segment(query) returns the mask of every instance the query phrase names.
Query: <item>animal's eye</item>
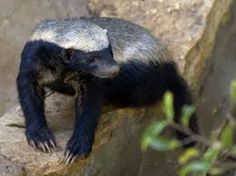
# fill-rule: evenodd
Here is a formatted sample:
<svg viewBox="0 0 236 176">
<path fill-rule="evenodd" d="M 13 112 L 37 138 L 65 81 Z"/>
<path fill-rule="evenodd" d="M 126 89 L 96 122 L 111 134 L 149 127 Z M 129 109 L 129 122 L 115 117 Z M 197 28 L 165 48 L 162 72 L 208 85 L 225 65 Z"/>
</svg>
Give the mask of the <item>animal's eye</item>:
<svg viewBox="0 0 236 176">
<path fill-rule="evenodd" d="M 96 57 L 89 57 L 87 60 L 88 63 L 91 63 L 95 61 L 96 59 Z"/>
<path fill-rule="evenodd" d="M 62 50 L 60 54 L 60 58 L 65 62 L 67 62 L 71 60 L 72 59 L 72 55 L 74 51 L 72 50 L 74 49 L 64 49 L 66 50 Z"/>
<path fill-rule="evenodd" d="M 67 60 L 71 60 L 72 56 L 74 52 L 74 50 L 72 49 L 67 49 L 67 54 L 66 52 L 67 56 Z"/>
</svg>

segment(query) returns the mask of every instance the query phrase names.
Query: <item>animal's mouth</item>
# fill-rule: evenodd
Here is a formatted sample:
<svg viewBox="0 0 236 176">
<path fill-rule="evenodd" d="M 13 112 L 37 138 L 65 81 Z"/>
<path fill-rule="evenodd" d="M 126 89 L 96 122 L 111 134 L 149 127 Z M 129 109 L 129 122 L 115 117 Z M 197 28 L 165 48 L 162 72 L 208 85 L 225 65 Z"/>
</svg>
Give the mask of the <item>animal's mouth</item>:
<svg viewBox="0 0 236 176">
<path fill-rule="evenodd" d="M 113 66 L 106 68 L 102 70 L 96 71 L 92 73 L 94 76 L 105 79 L 106 78 L 112 78 L 116 77 L 119 73 L 120 71 L 120 67 L 118 65 L 114 65 L 116 66 Z"/>
</svg>

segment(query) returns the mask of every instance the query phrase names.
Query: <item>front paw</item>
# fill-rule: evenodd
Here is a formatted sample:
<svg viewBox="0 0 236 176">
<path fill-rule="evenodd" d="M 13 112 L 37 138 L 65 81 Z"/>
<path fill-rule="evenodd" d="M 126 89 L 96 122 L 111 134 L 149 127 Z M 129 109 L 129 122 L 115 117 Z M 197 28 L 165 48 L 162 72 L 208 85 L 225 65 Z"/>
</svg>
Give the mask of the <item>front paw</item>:
<svg viewBox="0 0 236 176">
<path fill-rule="evenodd" d="M 79 134 L 81 135 L 73 135 L 67 144 L 65 154 L 64 152 L 65 161 L 66 165 L 75 161 L 79 159 L 83 159 L 87 157 L 87 155 L 91 152 L 92 146 L 92 142 L 90 142 L 88 137 L 87 135 L 83 135 Z"/>
<path fill-rule="evenodd" d="M 46 153 L 52 152 L 51 151 L 51 149 L 56 149 L 56 144 L 55 139 L 52 133 L 47 127 L 43 127 L 43 128 L 36 130 L 26 130 L 26 137 L 29 144 L 30 145 L 36 149 L 38 149 Z"/>
</svg>

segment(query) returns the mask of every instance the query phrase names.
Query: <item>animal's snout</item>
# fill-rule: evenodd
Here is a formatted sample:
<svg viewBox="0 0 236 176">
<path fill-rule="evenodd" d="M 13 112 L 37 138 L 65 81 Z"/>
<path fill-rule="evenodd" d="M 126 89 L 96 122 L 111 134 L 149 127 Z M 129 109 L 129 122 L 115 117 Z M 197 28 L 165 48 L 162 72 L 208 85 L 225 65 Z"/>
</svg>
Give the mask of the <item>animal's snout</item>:
<svg viewBox="0 0 236 176">
<path fill-rule="evenodd" d="M 120 71 L 120 67 L 117 65 L 113 66 L 112 66 L 109 68 L 111 75 L 112 78 L 118 75 Z"/>
<path fill-rule="evenodd" d="M 113 78 L 119 74 L 120 70 L 120 69 L 119 65 L 115 65 L 117 64 L 113 65 L 109 65 L 109 66 L 107 65 L 103 67 L 101 67 L 97 69 L 93 72 L 93 75 L 100 78 Z"/>
</svg>

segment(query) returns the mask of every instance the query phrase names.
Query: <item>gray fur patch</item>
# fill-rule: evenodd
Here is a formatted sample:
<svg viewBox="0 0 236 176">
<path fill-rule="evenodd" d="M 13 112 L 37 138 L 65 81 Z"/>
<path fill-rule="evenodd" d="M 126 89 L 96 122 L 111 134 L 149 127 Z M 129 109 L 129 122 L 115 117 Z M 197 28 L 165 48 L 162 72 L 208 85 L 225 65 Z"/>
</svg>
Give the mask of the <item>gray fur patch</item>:
<svg viewBox="0 0 236 176">
<path fill-rule="evenodd" d="M 137 60 L 145 64 L 154 63 L 159 63 L 167 61 L 173 59 L 167 48 L 155 37 L 146 29 L 143 27 L 122 19 L 101 17 L 95 18 L 78 18 L 62 20 L 48 20 L 41 23 L 36 27 L 32 35 L 31 40 L 43 40 L 54 43 L 62 47 L 66 48 L 70 48 L 79 49 L 88 52 L 94 51 L 98 51 L 108 47 L 110 42 L 113 51 L 114 59 L 120 64 L 124 64 L 128 62 L 133 60 Z"/>
<path fill-rule="evenodd" d="M 117 62 L 121 64 L 126 63 L 133 60 L 137 60 L 145 64 L 149 64 L 150 62 L 155 63 L 160 63 L 164 61 L 167 61 L 172 59 L 171 55 L 166 47 L 155 37 L 146 29 L 143 27 L 122 19 L 113 18 L 99 17 L 93 18 L 84 18 L 84 19 L 97 25 L 103 28 L 108 30 L 108 35 L 110 43 L 112 47 L 114 58 Z"/>
<path fill-rule="evenodd" d="M 101 50 L 108 47 L 109 46 L 109 42 L 106 29 L 103 29 L 95 24 L 89 22 L 81 19 L 67 19 L 65 20 L 47 20 L 42 22 L 38 25 L 36 26 L 30 39 L 31 41 L 40 40 L 41 40 L 57 44 L 61 47 L 65 48 L 69 48 L 78 49 L 86 52 L 97 51 Z"/>
</svg>

